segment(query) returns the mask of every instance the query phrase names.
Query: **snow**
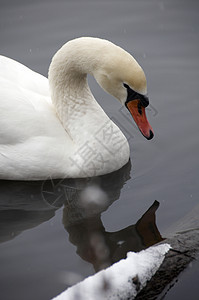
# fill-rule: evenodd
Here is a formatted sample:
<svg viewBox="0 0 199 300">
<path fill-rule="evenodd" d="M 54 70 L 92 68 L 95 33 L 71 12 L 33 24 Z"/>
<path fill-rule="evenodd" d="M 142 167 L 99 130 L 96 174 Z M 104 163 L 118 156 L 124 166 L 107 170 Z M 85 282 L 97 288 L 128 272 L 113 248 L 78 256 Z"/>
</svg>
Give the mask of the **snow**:
<svg viewBox="0 0 199 300">
<path fill-rule="evenodd" d="M 96 300 L 113 300 L 126 299 L 135 297 L 139 290 L 141 290 L 155 273 L 163 262 L 165 255 L 169 250 L 171 248 L 169 244 L 159 244 L 161 245 L 154 246 L 142 251 L 137 253 L 133 252 L 129 252 L 126 259 L 123 259 L 106 269 L 101 271 L 94 275 L 87 278 L 81 282 L 69 288 L 65 291 L 52 300 L 83 300 L 81 299 L 91 300 L 95 299 Z"/>
</svg>

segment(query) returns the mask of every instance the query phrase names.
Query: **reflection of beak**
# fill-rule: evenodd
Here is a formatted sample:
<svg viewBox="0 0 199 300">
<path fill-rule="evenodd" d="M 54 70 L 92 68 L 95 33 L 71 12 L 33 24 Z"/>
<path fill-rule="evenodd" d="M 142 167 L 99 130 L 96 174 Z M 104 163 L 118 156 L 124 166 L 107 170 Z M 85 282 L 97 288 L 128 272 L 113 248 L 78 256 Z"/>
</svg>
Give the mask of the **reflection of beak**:
<svg viewBox="0 0 199 300">
<path fill-rule="evenodd" d="M 139 129 L 146 139 L 150 140 L 151 139 L 152 139 L 154 135 L 153 130 L 146 117 L 145 108 L 141 103 L 142 102 L 138 99 L 130 101 L 129 101 L 126 105 L 132 116 Z"/>
</svg>

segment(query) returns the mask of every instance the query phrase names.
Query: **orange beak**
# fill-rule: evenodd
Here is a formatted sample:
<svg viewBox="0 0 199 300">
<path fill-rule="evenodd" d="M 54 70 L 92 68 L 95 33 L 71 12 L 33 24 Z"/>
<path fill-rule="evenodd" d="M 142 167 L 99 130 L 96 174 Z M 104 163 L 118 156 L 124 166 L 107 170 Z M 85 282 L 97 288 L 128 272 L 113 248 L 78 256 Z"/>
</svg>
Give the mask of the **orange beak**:
<svg viewBox="0 0 199 300">
<path fill-rule="evenodd" d="M 149 140 L 153 138 L 154 135 L 153 130 L 146 117 L 145 108 L 142 104 L 141 106 L 141 101 L 136 99 L 136 100 L 129 101 L 126 105 L 132 116 L 139 129 L 145 138 Z"/>
</svg>

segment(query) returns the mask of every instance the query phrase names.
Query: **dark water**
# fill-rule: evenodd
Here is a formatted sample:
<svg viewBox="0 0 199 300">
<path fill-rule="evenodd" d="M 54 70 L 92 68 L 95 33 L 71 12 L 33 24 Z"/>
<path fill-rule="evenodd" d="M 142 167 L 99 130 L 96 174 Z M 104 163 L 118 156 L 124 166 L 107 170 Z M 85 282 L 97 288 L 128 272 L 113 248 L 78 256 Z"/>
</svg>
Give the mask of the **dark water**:
<svg viewBox="0 0 199 300">
<path fill-rule="evenodd" d="M 198 19 L 199 6 L 198 1 L 171 0 L 111 1 L 54 1 L 46 0 L 20 1 L 1 1 L 0 20 L 0 46 L 1 54 L 14 58 L 38 72 L 46 76 L 51 57 L 65 41 L 80 36 L 96 36 L 109 39 L 132 53 L 145 70 L 148 82 L 148 91 L 151 104 L 147 111 L 149 119 L 155 133 L 155 138 L 150 141 L 145 140 L 135 128 L 125 109 L 100 89 L 92 78 L 89 79 L 92 91 L 110 117 L 117 121 L 128 138 L 131 149 L 131 164 L 111 177 L 100 178 L 95 181 L 88 181 L 28 183 L 0 182 L 0 299 L 48 299 L 54 296 L 70 285 L 95 272 L 100 263 L 106 265 L 122 256 L 129 246 L 136 251 L 155 241 L 154 237 L 149 241 L 140 237 L 148 236 L 147 225 L 137 236 L 138 221 L 156 199 L 161 203 L 156 213 L 156 227 L 152 216 L 157 239 L 179 229 L 180 220 L 186 219 L 186 224 L 198 227 L 199 219 L 194 214 L 194 223 L 192 217 L 199 200 L 198 180 L 199 176 L 199 161 L 198 157 L 199 143 L 199 123 L 198 114 L 199 110 L 198 91 L 199 66 Z M 77 203 L 82 196 L 82 190 L 86 187 L 99 189 L 99 198 L 104 200 L 102 207 L 97 204 L 88 212 Z M 95 258 L 87 240 L 94 236 L 93 244 L 102 237 L 112 255 L 111 259 L 107 256 L 99 261 Z M 186 282 L 193 282 L 195 272 L 193 267 L 193 272 L 187 271 Z M 121 253 L 115 245 L 122 239 L 126 241 Z M 183 291 L 178 283 L 177 291 L 179 299 L 185 299 Z M 175 285 L 172 294 L 166 296 L 175 299 Z M 193 298 L 195 293 L 190 289 L 189 294 Z"/>
</svg>

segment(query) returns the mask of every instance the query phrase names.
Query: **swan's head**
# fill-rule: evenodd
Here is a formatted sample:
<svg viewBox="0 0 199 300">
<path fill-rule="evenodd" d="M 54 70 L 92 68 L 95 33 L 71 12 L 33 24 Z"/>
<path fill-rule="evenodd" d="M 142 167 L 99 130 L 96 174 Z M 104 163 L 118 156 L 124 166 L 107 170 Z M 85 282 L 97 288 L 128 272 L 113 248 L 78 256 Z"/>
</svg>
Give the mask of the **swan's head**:
<svg viewBox="0 0 199 300">
<path fill-rule="evenodd" d="M 100 65 L 96 65 L 93 74 L 97 81 L 103 89 L 112 95 L 120 101 L 128 109 L 142 134 L 149 140 L 154 137 L 153 130 L 146 117 L 145 109 L 149 104 L 149 100 L 147 96 L 147 85 L 146 78 L 144 72 L 140 66 L 134 58 L 126 51 L 110 42 L 106 41 L 104 43 L 104 47 L 101 51 L 100 56 Z"/>
</svg>

